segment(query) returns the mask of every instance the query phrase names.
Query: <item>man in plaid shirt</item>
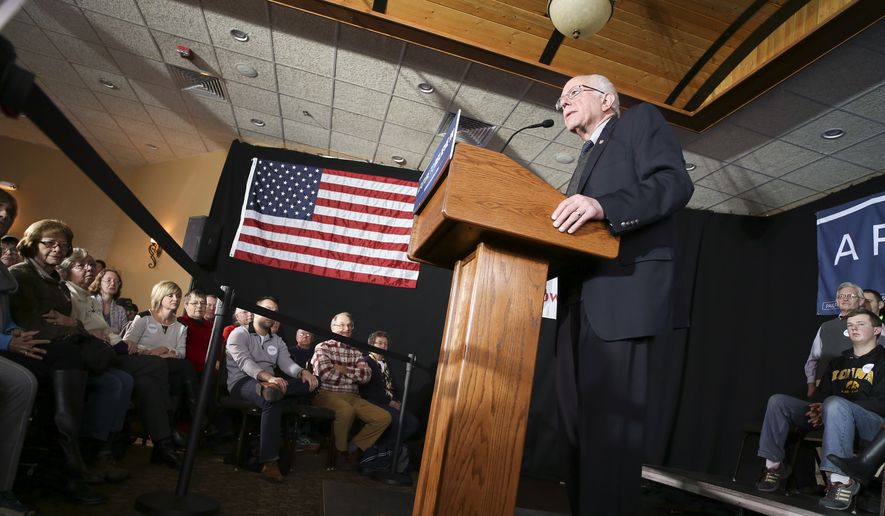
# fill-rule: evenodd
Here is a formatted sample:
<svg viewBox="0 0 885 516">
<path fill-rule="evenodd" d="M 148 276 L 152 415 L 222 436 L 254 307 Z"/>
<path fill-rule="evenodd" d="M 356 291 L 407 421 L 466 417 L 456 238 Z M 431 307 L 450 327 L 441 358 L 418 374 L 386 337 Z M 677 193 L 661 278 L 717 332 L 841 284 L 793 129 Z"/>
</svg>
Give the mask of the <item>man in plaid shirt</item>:
<svg viewBox="0 0 885 516">
<path fill-rule="evenodd" d="M 372 446 L 391 422 L 391 416 L 387 411 L 361 398 L 359 394 L 359 385 L 367 383 L 371 377 L 371 371 L 364 357 L 360 351 L 336 340 L 328 340 L 317 345 L 311 361 L 315 375 L 320 379 L 321 385 L 314 402 L 318 406 L 329 408 L 335 412 L 334 432 L 337 455 L 342 458 L 346 466 L 350 468 L 355 467 L 359 462 L 361 453 Z M 334 316 L 331 323 L 331 328 L 334 333 L 347 337 L 351 337 L 354 327 L 352 315 L 342 312 Z M 350 430 L 355 416 L 364 423 L 362 429 L 354 436 L 351 446 L 347 446 Z"/>
</svg>

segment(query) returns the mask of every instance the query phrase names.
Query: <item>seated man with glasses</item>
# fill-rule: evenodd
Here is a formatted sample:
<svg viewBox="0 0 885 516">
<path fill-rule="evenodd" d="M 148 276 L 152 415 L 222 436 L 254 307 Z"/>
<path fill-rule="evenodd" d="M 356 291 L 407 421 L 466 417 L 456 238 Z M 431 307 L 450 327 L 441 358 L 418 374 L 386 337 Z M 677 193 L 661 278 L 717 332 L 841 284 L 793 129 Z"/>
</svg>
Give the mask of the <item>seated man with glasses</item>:
<svg viewBox="0 0 885 516">
<path fill-rule="evenodd" d="M 362 352 L 344 343 L 334 340 L 328 340 L 317 344 L 311 361 L 314 372 L 320 380 L 320 388 L 315 401 L 315 405 L 328 408 L 335 412 L 334 432 L 337 456 L 344 460 L 345 467 L 354 468 L 358 463 L 362 452 L 373 446 L 391 422 L 391 414 L 384 409 L 360 397 L 359 386 L 367 383 L 371 378 L 371 370 Z M 351 337 L 354 327 L 352 315 L 342 312 L 334 316 L 331 322 L 331 328 L 334 333 L 347 337 Z M 348 443 L 349 434 L 355 416 L 365 424 L 353 439 L 351 448 Z"/>
<path fill-rule="evenodd" d="M 201 290 L 192 290 L 184 296 L 185 313 L 178 319 L 187 329 L 185 358 L 192 364 L 197 374 L 201 374 L 205 366 L 213 322 L 204 318 L 207 305 L 206 296 Z"/>
<path fill-rule="evenodd" d="M 2 255 L 0 255 L 0 260 L 6 267 L 10 267 L 22 261 L 22 259 L 18 251 L 17 246 L 19 239 L 11 235 L 4 235 L 0 240 L 0 247 L 2 247 Z"/>
<path fill-rule="evenodd" d="M 851 348 L 851 341 L 848 337 L 846 321 L 848 313 L 861 307 L 864 297 L 862 288 L 854 283 L 844 282 L 838 286 L 836 293 L 836 302 L 840 312 L 839 316 L 822 324 L 819 329 L 814 339 L 810 353 L 804 367 L 807 383 L 807 397 L 811 397 L 814 393 L 823 373 L 830 361 L 837 357 L 844 351 Z"/>
</svg>

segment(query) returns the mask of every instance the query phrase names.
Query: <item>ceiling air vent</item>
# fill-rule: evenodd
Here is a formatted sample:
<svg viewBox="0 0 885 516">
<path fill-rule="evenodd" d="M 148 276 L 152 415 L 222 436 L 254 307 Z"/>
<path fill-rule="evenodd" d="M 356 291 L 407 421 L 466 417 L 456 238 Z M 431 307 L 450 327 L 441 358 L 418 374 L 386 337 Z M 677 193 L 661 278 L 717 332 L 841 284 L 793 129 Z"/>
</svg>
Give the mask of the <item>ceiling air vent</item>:
<svg viewBox="0 0 885 516">
<path fill-rule="evenodd" d="M 201 72 L 171 65 L 167 65 L 170 73 L 181 90 L 186 92 L 205 97 L 221 100 L 226 100 L 226 95 L 220 79 Z"/>
<path fill-rule="evenodd" d="M 491 124 L 466 117 L 462 114 L 460 118 L 456 141 L 463 142 L 473 145 L 485 147 L 493 137 L 498 127 Z M 444 134 L 455 116 L 455 113 L 447 113 L 436 132 L 440 136 Z"/>
</svg>

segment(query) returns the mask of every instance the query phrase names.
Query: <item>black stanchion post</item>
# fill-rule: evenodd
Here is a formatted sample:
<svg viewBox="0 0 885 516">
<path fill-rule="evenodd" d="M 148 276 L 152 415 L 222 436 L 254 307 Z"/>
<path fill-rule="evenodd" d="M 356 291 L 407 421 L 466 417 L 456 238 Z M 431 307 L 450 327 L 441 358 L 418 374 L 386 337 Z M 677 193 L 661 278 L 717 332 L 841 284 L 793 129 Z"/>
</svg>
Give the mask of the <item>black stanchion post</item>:
<svg viewBox="0 0 885 516">
<path fill-rule="evenodd" d="M 398 462 L 401 445 L 402 429 L 407 402 L 411 373 L 413 365 L 416 361 L 416 356 L 413 354 L 408 354 L 409 359 L 406 363 L 406 371 L 404 383 L 404 387 L 396 433 L 394 449 L 392 453 L 392 462 L 389 471 L 376 471 L 371 474 L 372 479 L 391 485 L 402 485 L 407 486 L 412 484 L 412 480 L 410 475 L 405 473 L 397 473 L 396 468 Z"/>
<path fill-rule="evenodd" d="M 201 495 L 188 492 L 189 484 L 194 463 L 194 458 L 199 441 L 207 408 L 210 402 L 216 374 L 215 363 L 220 346 L 225 312 L 232 303 L 234 292 L 231 287 L 221 286 L 225 297 L 217 304 L 207 357 L 207 362 L 203 370 L 196 414 L 193 419 L 186 452 L 174 495 L 167 492 L 151 492 L 140 495 L 135 502 L 135 508 L 142 513 L 182 516 L 207 516 L 220 512 L 220 505 L 215 499 Z"/>
</svg>

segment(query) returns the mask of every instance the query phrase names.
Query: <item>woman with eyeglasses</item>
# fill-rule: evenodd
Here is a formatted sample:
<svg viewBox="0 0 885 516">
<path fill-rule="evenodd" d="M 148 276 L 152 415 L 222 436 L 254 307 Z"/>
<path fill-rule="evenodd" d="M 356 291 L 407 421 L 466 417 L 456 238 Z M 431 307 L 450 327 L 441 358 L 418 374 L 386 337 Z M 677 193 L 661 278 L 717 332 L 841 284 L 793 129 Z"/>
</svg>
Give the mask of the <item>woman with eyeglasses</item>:
<svg viewBox="0 0 885 516">
<path fill-rule="evenodd" d="M 129 473 L 117 466 L 111 448 L 112 436 L 123 429 L 134 382 L 132 375 L 118 368 L 112 367 L 105 372 L 89 375 L 81 432 L 82 438 L 88 439 L 94 452 L 92 471 L 109 482 L 120 481 L 129 478 Z M 96 303 L 86 288 L 94 280 L 95 260 L 82 248 L 75 248 L 69 256 L 56 268 L 70 291 L 72 307 L 70 315 L 95 337 L 110 346 L 119 342 L 121 337 L 111 333 L 100 312 L 100 304 Z"/>
<path fill-rule="evenodd" d="M 79 444 L 80 430 L 87 379 L 87 374 L 79 346 L 80 339 L 89 333 L 69 315 L 72 308 L 68 290 L 55 269 L 71 252 L 73 233 L 66 224 L 57 220 L 47 219 L 30 224 L 17 247 L 25 260 L 8 269 L 19 286 L 10 297 L 11 317 L 20 327 L 38 331 L 38 338 L 50 341 L 38 347 L 33 347 L 21 354 L 7 353 L 6 357 L 21 364 L 37 377 L 41 389 L 51 388 L 54 402 L 53 419 L 58 436 L 57 441 L 62 453 L 67 473 L 66 478 L 53 486 L 83 504 L 103 503 L 107 498 L 85 486 L 84 481 L 101 481 L 98 477 L 89 472 L 83 460 Z"/>
<path fill-rule="evenodd" d="M 187 401 L 191 416 L 195 415 L 197 402 L 198 380 L 194 368 L 186 358 L 187 327 L 178 320 L 177 314 L 182 298 L 182 289 L 173 281 L 162 281 L 153 286 L 151 294 L 151 309 L 136 316 L 123 338 L 127 345 L 129 353 L 160 357 L 165 361 L 169 374 L 168 388 L 170 395 L 170 419 L 174 421 L 179 402 L 182 398 Z M 178 440 L 177 446 L 184 446 L 184 441 L 174 431 L 172 436 Z"/>
<path fill-rule="evenodd" d="M 124 332 L 124 327 L 129 320 L 125 308 L 116 303 L 121 294 L 123 282 L 120 274 L 115 268 L 106 268 L 96 274 L 94 281 L 89 285 L 89 290 L 95 299 L 101 303 L 101 312 L 111 332 L 121 336 Z"/>
</svg>

